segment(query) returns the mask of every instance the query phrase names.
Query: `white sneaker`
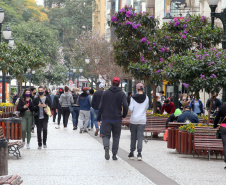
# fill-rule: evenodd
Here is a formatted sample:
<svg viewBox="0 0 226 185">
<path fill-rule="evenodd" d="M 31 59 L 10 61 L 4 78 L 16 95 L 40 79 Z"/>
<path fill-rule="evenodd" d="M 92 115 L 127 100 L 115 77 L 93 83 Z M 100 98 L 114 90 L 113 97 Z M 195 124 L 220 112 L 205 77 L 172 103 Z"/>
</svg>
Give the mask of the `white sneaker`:
<svg viewBox="0 0 226 185">
<path fill-rule="evenodd" d="M 47 146 L 48 145 L 43 145 L 43 149 L 44 147 L 46 150 Z"/>
<path fill-rule="evenodd" d="M 67 127 L 64 127 L 64 130 L 67 130 Z"/>
<path fill-rule="evenodd" d="M 42 146 L 38 146 L 38 149 L 42 149 Z"/>
<path fill-rule="evenodd" d="M 30 145 L 28 144 L 26 145 L 27 149 L 30 149 Z"/>
</svg>

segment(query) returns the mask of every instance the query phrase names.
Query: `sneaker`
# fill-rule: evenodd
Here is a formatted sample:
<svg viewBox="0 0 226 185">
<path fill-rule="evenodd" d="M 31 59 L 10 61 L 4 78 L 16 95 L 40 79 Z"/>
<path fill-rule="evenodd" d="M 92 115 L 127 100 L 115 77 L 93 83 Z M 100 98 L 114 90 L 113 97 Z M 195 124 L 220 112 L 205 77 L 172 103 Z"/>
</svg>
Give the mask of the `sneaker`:
<svg viewBox="0 0 226 185">
<path fill-rule="evenodd" d="M 112 159 L 114 160 L 118 160 L 118 159 L 115 154 L 114 156 L 113 154 Z"/>
<path fill-rule="evenodd" d="M 93 131 L 93 128 L 91 128 L 91 131 Z"/>
<path fill-rule="evenodd" d="M 56 128 L 55 126 L 56 129 L 60 129 L 60 125 L 59 124 Z"/>
<path fill-rule="evenodd" d="M 83 128 L 82 130 L 81 128 L 79 133 L 82 133 L 83 132 Z"/>
<path fill-rule="evenodd" d="M 67 130 L 67 127 L 64 127 L 64 130 Z"/>
<path fill-rule="evenodd" d="M 29 144 L 26 145 L 27 149 L 31 149 L 30 148 Z"/>
<path fill-rule="evenodd" d="M 45 148 L 46 150 L 47 146 L 46 144 L 42 146 L 44 147 L 42 148 Z"/>
<path fill-rule="evenodd" d="M 99 128 L 97 128 L 95 134 L 95 136 L 97 136 L 99 131 Z"/>
<path fill-rule="evenodd" d="M 89 131 L 92 129 L 89 127 L 88 130 Z"/>
<path fill-rule="evenodd" d="M 82 131 L 85 133 L 88 133 L 88 131 L 86 130 Z"/>
<path fill-rule="evenodd" d="M 105 147 L 105 159 L 108 160 L 110 159 L 109 151 L 109 147 Z"/>
<path fill-rule="evenodd" d="M 226 166 L 223 168 L 226 169 Z"/>
<path fill-rule="evenodd" d="M 73 130 L 76 130 L 76 127 L 73 127 Z"/>
<path fill-rule="evenodd" d="M 142 157 L 141 153 L 138 153 L 137 157 L 138 159 L 138 161 L 142 161 Z"/>
<path fill-rule="evenodd" d="M 134 153 L 132 152 L 130 152 L 128 156 L 129 159 L 134 159 Z"/>
<path fill-rule="evenodd" d="M 38 149 L 42 149 L 42 146 L 38 146 Z"/>
</svg>

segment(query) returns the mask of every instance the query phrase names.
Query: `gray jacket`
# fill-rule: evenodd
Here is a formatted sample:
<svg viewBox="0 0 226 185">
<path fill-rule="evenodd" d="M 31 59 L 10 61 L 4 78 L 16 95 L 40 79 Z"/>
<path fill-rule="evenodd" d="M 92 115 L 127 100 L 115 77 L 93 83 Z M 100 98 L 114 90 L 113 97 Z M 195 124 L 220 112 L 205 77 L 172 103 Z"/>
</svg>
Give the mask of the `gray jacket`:
<svg viewBox="0 0 226 185">
<path fill-rule="evenodd" d="M 62 108 L 63 107 L 68 107 L 73 104 L 74 104 L 74 101 L 72 95 L 67 92 L 63 93 L 60 97 L 59 102 Z"/>
</svg>

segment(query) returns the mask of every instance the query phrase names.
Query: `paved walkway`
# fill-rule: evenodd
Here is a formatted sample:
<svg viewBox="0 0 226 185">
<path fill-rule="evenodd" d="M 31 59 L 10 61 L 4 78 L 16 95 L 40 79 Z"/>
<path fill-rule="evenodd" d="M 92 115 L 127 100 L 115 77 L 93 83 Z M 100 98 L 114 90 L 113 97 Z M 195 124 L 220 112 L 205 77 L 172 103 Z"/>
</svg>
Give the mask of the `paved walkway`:
<svg viewBox="0 0 226 185">
<path fill-rule="evenodd" d="M 37 143 L 36 134 L 32 135 L 30 151 L 25 148 L 21 150 L 22 158 L 18 160 L 10 156 L 9 163 L 9 174 L 19 174 L 24 180 L 24 185 L 58 185 L 62 184 L 66 185 L 81 184 L 103 185 L 108 184 L 148 185 L 157 184 L 163 185 L 168 184 L 183 184 L 187 185 L 191 184 L 206 185 L 211 184 L 224 185 L 226 179 L 223 160 L 219 160 L 211 159 L 211 161 L 201 158 L 194 158 L 189 155 L 179 155 L 173 150 L 167 149 L 166 142 L 159 140 L 153 140 L 144 145 L 143 150 L 143 161 L 139 162 L 136 160 L 132 161 L 127 158 L 129 147 L 129 141 L 130 135 L 129 130 L 122 130 L 122 134 L 120 142 L 119 160 L 114 162 L 111 158 L 108 162 L 104 158 L 104 151 L 101 142 L 101 138 L 92 136 L 95 134 L 91 131 L 87 134 L 81 134 L 77 131 L 73 131 L 71 122 L 70 120 L 68 130 L 59 129 L 55 129 L 55 125 L 50 119 L 48 131 L 47 149 L 37 150 Z"/>
</svg>

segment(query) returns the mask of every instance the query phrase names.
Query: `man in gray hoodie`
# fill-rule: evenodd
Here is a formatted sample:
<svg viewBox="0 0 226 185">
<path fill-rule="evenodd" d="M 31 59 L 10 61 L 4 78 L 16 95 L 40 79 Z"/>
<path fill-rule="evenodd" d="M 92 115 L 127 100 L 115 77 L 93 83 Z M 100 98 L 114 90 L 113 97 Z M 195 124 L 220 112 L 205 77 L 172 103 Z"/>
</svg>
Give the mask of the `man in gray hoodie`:
<svg viewBox="0 0 226 185">
<path fill-rule="evenodd" d="M 65 93 L 60 96 L 59 102 L 62 108 L 62 111 L 61 109 L 63 118 L 64 129 L 67 129 L 68 120 L 70 113 L 69 106 L 71 106 L 74 102 L 73 98 L 71 94 L 69 94 L 69 89 L 66 85 L 64 89 Z"/>
</svg>

